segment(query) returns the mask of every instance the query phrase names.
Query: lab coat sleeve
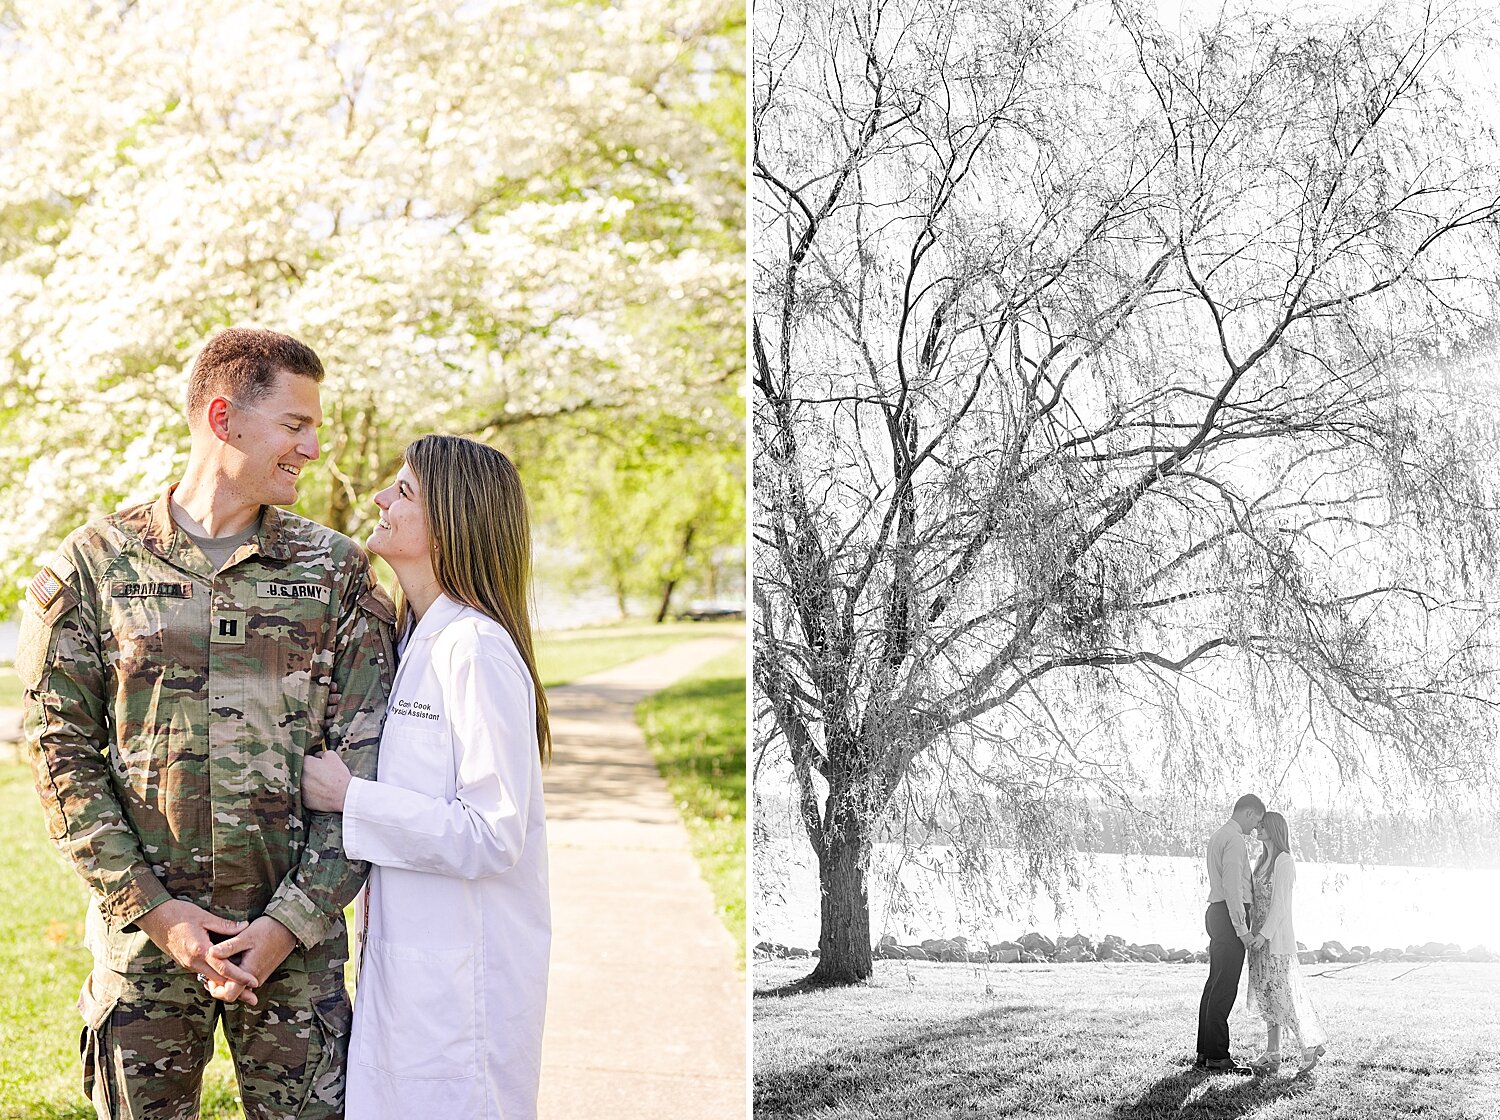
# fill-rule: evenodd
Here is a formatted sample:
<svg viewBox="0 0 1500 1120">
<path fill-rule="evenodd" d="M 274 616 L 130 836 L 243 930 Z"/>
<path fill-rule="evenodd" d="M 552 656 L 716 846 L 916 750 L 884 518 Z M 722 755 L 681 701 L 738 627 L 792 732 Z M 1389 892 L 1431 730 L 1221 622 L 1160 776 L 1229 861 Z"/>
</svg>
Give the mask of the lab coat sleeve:
<svg viewBox="0 0 1500 1120">
<path fill-rule="evenodd" d="M 511 661 L 479 648 L 457 657 L 443 691 L 457 758 L 456 798 L 451 801 L 385 783 L 356 778 L 351 781 L 344 806 L 344 840 L 350 858 L 369 861 L 379 866 L 472 879 L 498 876 L 513 868 L 521 857 L 528 826 L 528 809 L 541 776 L 529 681 Z"/>
<path fill-rule="evenodd" d="M 1272 881 L 1272 896 L 1266 919 L 1261 932 L 1274 949 L 1277 932 L 1285 928 L 1290 919 L 1292 908 L 1292 895 L 1295 878 L 1294 864 L 1289 854 L 1280 852 L 1273 868 Z"/>
</svg>

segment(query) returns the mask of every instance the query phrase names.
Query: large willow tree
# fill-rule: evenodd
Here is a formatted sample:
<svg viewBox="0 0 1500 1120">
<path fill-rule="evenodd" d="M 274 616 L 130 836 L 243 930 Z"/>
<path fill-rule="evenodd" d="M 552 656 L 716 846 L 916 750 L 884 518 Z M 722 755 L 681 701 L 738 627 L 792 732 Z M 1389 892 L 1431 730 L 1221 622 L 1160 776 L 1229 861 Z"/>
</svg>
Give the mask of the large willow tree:
<svg viewBox="0 0 1500 1120">
<path fill-rule="evenodd" d="M 823 915 L 815 983 L 848 983 L 872 972 L 867 883 L 873 835 L 898 810 L 974 852 L 1005 845 L 1028 853 L 1038 874 L 1065 854 L 1079 804 L 1202 796 L 1244 774 L 1317 768 L 1353 796 L 1398 782 L 1409 795 L 1493 788 L 1496 648 L 1489 604 L 1496 546 L 1494 324 L 1500 148 L 1476 108 L 1493 102 L 1478 65 L 1489 25 L 1473 13 L 1403 4 L 1279 14 L 1232 6 L 1210 22 L 1163 29 L 1152 5 L 886 0 L 852 8 L 776 0 L 757 14 L 754 77 L 756 685 L 761 774 L 787 773 L 820 870 Z"/>
<path fill-rule="evenodd" d="M 0 511 L 0 606 L 15 602 L 34 563 L 83 517 L 156 492 L 184 462 L 187 432 L 179 414 L 189 361 L 212 332 L 231 323 L 271 326 L 304 337 L 325 359 L 326 458 L 304 488 L 303 511 L 354 533 L 371 521 L 370 495 L 393 474 L 406 441 L 432 429 L 470 433 L 524 454 L 544 520 L 556 515 L 575 486 L 609 487 L 587 445 L 669 426 L 675 435 L 653 448 L 683 489 L 743 441 L 743 9 L 727 0 L 616 4 L 266 0 L 232 4 L 59 2 L 0 4 Z M 647 511 L 676 544 L 693 518 L 714 548 L 743 520 L 742 504 L 657 504 Z M 683 568 L 681 550 L 625 558 L 637 588 Z M 604 547 L 576 517 L 553 527 L 563 544 Z"/>
</svg>

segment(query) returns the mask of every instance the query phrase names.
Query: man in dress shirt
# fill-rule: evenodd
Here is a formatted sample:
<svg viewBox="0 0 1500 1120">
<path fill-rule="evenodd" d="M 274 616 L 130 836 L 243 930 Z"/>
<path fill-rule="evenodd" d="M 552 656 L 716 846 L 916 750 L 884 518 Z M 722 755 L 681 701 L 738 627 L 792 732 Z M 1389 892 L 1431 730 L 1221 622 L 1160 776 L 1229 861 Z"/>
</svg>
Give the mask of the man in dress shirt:
<svg viewBox="0 0 1500 1120">
<path fill-rule="evenodd" d="M 1246 953 L 1252 939 L 1249 927 L 1251 892 L 1251 870 L 1244 838 L 1259 824 L 1266 811 L 1261 799 L 1248 793 L 1235 802 L 1231 816 L 1210 838 L 1207 848 L 1209 895 L 1205 923 L 1209 938 L 1209 975 L 1199 1004 L 1196 1068 L 1249 1073 L 1249 1068 L 1236 1066 L 1230 1055 L 1229 1016 L 1235 1001 Z"/>
</svg>

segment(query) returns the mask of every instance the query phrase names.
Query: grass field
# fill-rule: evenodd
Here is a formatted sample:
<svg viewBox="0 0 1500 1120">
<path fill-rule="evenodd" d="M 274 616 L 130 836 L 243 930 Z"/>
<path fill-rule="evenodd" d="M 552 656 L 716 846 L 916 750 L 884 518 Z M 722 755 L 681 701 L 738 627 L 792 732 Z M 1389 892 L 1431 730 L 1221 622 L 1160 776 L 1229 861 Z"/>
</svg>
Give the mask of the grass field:
<svg viewBox="0 0 1500 1120">
<path fill-rule="evenodd" d="M 681 682 L 640 703 L 636 716 L 688 829 L 693 852 L 713 893 L 720 916 L 737 942 L 740 967 L 744 968 L 746 925 L 745 775 L 746 771 L 745 703 L 745 652 L 743 642 L 735 650 L 712 661 Z"/>
<path fill-rule="evenodd" d="M 0 707 L 21 707 L 23 697 L 19 679 L 13 668 L 9 666 L 0 666 Z"/>
<path fill-rule="evenodd" d="M 87 1120 L 95 1114 L 80 1093 L 77 1048 L 80 1024 L 74 1003 L 91 963 L 81 944 L 86 897 L 82 883 L 46 841 L 28 766 L 7 753 L 0 761 L 0 931 L 0 975 L 10 981 L 0 988 L 0 1120 Z M 716 892 L 737 892 L 739 923 L 743 929 L 743 762 L 743 653 L 706 667 L 667 696 L 648 702 L 653 730 L 663 768 L 686 815 L 699 860 Z M 656 652 L 690 637 L 743 633 L 743 624 L 689 624 L 626 626 L 563 632 L 542 637 L 538 652 L 545 683 L 554 685 Z M 206 1072 L 203 1120 L 241 1117 L 228 1050 L 220 1035 L 217 1056 Z M 12 670 L 0 669 L 0 707 L 20 704 Z M 725 831 L 740 830 L 737 879 Z M 701 765 L 686 756 L 700 744 L 709 755 Z"/>
<path fill-rule="evenodd" d="M 662 651 L 674 644 L 692 638 L 743 633 L 743 622 L 688 623 L 634 623 L 543 633 L 538 640 L 538 671 L 545 687 L 550 687 Z"/>
<path fill-rule="evenodd" d="M 772 994 L 810 972 L 810 961 L 754 962 L 755 1120 L 812 1116 L 822 1120 L 950 1120 L 1006 1117 L 1012 1120 L 1243 1120 L 1479 1120 L 1500 1115 L 1500 966 L 1469 964 L 1328 966 L 1309 970 L 1311 992 L 1330 1037 L 1327 1057 L 1307 1075 L 1296 1075 L 1294 1065 L 1276 1077 L 1204 1076 L 1191 1071 L 1197 1005 L 1207 966 L 1090 964 L 968 967 L 917 962 L 876 962 L 875 983 L 852 988 L 785 995 Z M 1260 1051 L 1259 1020 L 1238 1009 L 1231 1021 L 1236 1056 L 1246 1061 Z"/>
</svg>

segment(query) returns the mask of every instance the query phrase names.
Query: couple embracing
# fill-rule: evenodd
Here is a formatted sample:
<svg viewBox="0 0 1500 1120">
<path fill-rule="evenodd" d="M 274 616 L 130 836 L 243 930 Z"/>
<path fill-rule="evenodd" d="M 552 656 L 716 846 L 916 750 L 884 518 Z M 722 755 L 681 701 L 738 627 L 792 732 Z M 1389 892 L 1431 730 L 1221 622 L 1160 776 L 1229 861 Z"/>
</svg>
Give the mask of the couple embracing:
<svg viewBox="0 0 1500 1120">
<path fill-rule="evenodd" d="M 1309 1071 L 1324 1054 L 1326 1039 L 1301 975 L 1292 915 L 1296 869 L 1287 822 L 1279 812 L 1267 812 L 1259 797 L 1247 793 L 1235 803 L 1230 817 L 1210 838 L 1207 850 L 1209 897 L 1205 923 L 1210 938 L 1209 973 L 1199 1005 L 1196 1068 L 1237 1073 L 1275 1073 L 1281 1063 L 1283 1038 L 1295 1038 L 1299 1046 L 1299 1071 Z M 1248 1004 L 1260 1010 L 1267 1030 L 1265 1051 L 1247 1067 L 1236 1064 L 1230 1054 L 1229 1019 L 1248 954 L 1249 961 Z M 1249 833 L 1261 842 L 1260 856 L 1252 871 L 1244 838 Z"/>
<path fill-rule="evenodd" d="M 276 507 L 296 501 L 299 472 L 319 455 L 321 360 L 302 342 L 267 330 L 229 329 L 212 338 L 193 365 L 186 402 L 192 449 L 182 478 L 155 501 L 95 520 L 71 534 L 29 585 L 15 664 L 26 692 L 24 726 L 49 833 L 91 893 L 86 937 L 95 962 L 79 1000 L 84 1089 L 101 1118 L 195 1117 L 218 1021 L 224 1024 L 247 1117 L 341 1117 L 363 1117 L 534 1117 L 550 939 L 541 767 L 550 750 L 546 703 L 535 666 L 527 604 L 531 547 L 524 494 L 513 465 L 497 450 L 459 437 L 427 436 L 410 445 L 396 479 L 374 498 L 380 515 L 367 547 L 396 573 L 399 607 L 380 592 L 365 553 L 347 537 Z M 342 911 L 369 878 L 357 910 L 361 951 L 354 1008 L 343 985 L 348 943 Z"/>
</svg>

